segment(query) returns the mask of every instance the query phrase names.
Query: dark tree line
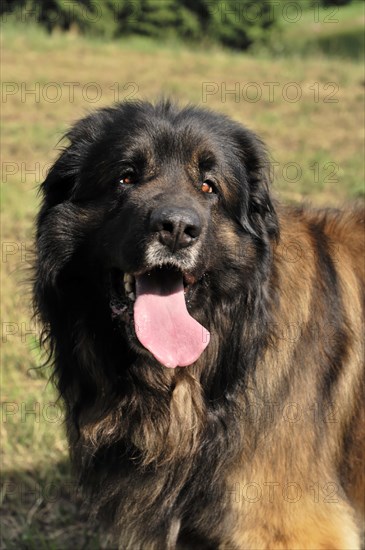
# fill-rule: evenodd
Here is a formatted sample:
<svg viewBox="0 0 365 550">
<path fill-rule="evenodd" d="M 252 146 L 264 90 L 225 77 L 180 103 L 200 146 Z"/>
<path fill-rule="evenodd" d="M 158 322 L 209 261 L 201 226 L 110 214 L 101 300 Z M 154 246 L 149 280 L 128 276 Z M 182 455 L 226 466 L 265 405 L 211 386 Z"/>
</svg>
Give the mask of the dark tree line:
<svg viewBox="0 0 365 550">
<path fill-rule="evenodd" d="M 287 2 L 283 0 L 273 3 L 267 0 L 109 0 L 3 0 L 1 4 L 1 14 L 9 14 L 25 23 L 32 20 L 40 23 L 50 31 L 54 28 L 60 28 L 67 31 L 71 28 L 77 28 L 81 33 L 116 38 L 132 35 L 143 35 L 161 39 L 174 37 L 196 43 L 217 43 L 237 49 L 247 49 L 253 42 L 264 41 L 268 29 L 274 27 L 283 14 L 282 10 Z M 299 0 L 295 3 L 301 9 L 317 3 L 323 5 L 343 5 L 352 0 Z"/>
</svg>

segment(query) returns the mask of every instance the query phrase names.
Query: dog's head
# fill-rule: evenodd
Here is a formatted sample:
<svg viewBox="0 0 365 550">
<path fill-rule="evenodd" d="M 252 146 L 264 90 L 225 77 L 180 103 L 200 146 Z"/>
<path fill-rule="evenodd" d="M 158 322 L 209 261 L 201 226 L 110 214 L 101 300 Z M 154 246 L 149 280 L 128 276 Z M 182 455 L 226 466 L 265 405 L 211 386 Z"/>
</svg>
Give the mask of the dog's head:
<svg viewBox="0 0 365 550">
<path fill-rule="evenodd" d="M 268 189 L 268 162 L 263 143 L 249 130 L 221 115 L 194 107 L 178 108 L 165 101 L 155 105 L 137 102 L 122 104 L 96 112 L 77 123 L 66 136 L 70 142 L 51 169 L 42 187 L 44 198 L 38 221 L 38 267 L 36 295 L 39 308 L 46 322 L 72 326 L 87 310 L 91 329 L 93 317 L 107 318 L 136 351 L 152 355 L 161 363 L 170 367 L 190 365 L 199 357 L 208 343 L 211 318 L 222 303 L 235 302 L 238 293 L 249 297 L 268 248 L 268 242 L 278 234 L 276 215 Z M 53 316 L 55 307 L 64 313 Z"/>
</svg>

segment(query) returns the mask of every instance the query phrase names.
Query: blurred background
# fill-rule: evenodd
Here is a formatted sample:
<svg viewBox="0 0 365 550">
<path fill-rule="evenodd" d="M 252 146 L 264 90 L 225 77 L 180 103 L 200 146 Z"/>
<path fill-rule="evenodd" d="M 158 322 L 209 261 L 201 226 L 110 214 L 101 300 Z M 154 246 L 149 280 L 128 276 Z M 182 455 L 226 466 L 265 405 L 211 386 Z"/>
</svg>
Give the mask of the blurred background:
<svg viewBox="0 0 365 550">
<path fill-rule="evenodd" d="M 93 109 L 124 99 L 155 99 L 161 96 L 171 96 L 183 104 L 190 102 L 225 113 L 256 131 L 266 142 L 270 151 L 275 194 L 286 202 L 309 201 L 316 205 L 339 205 L 364 196 L 364 2 L 344 0 L 258 0 L 135 0 L 77 1 L 71 0 L 6 0 L 1 3 L 2 83 L 2 161 L 2 358 L 1 375 L 2 393 L 1 444 L 2 459 L 1 510 L 1 549 L 108 548 L 108 541 L 95 524 L 87 522 L 67 461 L 67 447 L 63 431 L 62 408 L 48 379 L 49 372 L 40 366 L 43 359 L 37 344 L 38 328 L 31 317 L 30 274 L 34 218 L 38 205 L 37 189 L 57 155 L 56 144 L 71 123 Z"/>
</svg>

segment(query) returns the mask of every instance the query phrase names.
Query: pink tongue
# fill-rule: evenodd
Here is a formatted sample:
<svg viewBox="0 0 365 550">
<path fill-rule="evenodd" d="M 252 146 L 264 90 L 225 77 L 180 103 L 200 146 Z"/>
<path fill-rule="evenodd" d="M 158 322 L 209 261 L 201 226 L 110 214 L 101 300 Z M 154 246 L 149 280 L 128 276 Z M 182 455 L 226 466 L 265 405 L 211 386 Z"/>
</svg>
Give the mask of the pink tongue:
<svg viewBox="0 0 365 550">
<path fill-rule="evenodd" d="M 135 332 L 141 344 L 151 352 L 158 361 L 167 367 L 186 366 L 196 361 L 209 343 L 210 335 L 208 331 L 188 314 L 185 302 L 183 280 L 182 275 L 169 270 L 160 269 L 153 272 L 136 277 L 136 301 L 134 307 L 134 316 Z"/>
</svg>

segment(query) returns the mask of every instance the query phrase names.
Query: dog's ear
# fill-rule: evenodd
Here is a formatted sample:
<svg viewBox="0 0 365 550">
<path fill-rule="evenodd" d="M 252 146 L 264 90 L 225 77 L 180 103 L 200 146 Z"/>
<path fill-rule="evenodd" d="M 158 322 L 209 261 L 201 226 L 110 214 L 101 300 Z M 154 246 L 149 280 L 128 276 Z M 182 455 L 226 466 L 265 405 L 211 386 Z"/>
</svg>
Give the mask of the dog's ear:
<svg viewBox="0 0 365 550">
<path fill-rule="evenodd" d="M 42 192 L 44 201 L 46 207 L 49 208 L 66 200 L 70 197 L 72 191 L 76 184 L 76 180 L 80 170 L 80 161 L 77 157 L 77 154 L 72 143 L 64 148 L 58 158 L 50 169 L 45 180 L 42 184 L 40 190 Z M 67 139 L 67 135 L 62 139 Z"/>
<path fill-rule="evenodd" d="M 67 141 L 69 143 L 61 149 L 61 153 L 51 168 L 45 180 L 42 184 L 40 189 L 43 195 L 44 203 L 47 207 L 51 207 L 68 199 L 71 195 L 78 183 L 82 168 L 88 156 L 92 155 L 93 147 L 95 143 L 96 136 L 103 135 L 106 122 L 111 119 L 113 108 L 98 110 L 97 111 L 76 122 L 60 141 L 60 143 Z"/>
<path fill-rule="evenodd" d="M 241 194 L 245 203 L 242 209 L 241 223 L 247 230 L 261 236 L 266 235 L 275 239 L 279 237 L 279 227 L 278 220 L 273 200 L 270 192 L 271 182 L 271 167 L 268 154 L 264 143 L 252 132 L 244 128 L 240 128 L 235 134 L 236 143 L 238 144 L 239 153 L 243 168 L 245 182 L 244 183 L 248 188 L 245 193 Z"/>
</svg>

